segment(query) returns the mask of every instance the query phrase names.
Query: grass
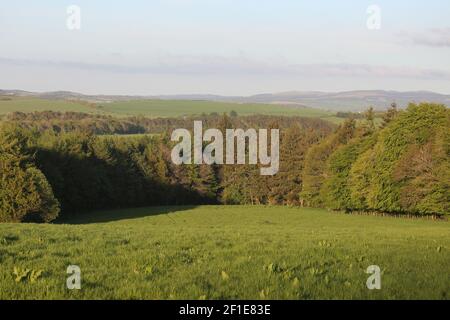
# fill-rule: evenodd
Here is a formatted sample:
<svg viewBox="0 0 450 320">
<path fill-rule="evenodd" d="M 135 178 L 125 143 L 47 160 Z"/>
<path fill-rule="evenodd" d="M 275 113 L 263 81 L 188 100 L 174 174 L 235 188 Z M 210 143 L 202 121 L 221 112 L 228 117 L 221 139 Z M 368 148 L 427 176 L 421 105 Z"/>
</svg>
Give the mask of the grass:
<svg viewBox="0 0 450 320">
<path fill-rule="evenodd" d="M 49 100 L 37 98 L 21 97 L 9 97 L 7 98 L 0 98 L 0 115 L 9 113 L 17 111 L 22 112 L 45 111 L 57 111 L 66 112 L 70 111 L 75 112 L 96 113 L 100 113 L 101 111 L 96 109 L 95 106 L 82 102 L 63 100 Z"/>
<path fill-rule="evenodd" d="M 132 134 L 111 134 L 97 135 L 97 137 L 102 138 L 119 138 L 123 139 L 132 138 L 136 138 L 151 137 L 161 135 L 157 133 L 134 133 Z"/>
<path fill-rule="evenodd" d="M 398 218 L 337 214 L 318 209 L 252 206 L 202 206 L 198 207 L 159 207 L 97 212 L 88 216 L 48 225 L 20 224 L 0 224 L 0 299 L 237 299 L 449 299 L 450 231 L 448 222 Z M 66 267 L 71 264 L 81 266 L 82 290 L 66 290 Z M 382 271 L 382 290 L 368 290 L 365 285 L 368 275 L 364 272 L 369 265 L 379 265 Z M 25 269 L 29 269 L 27 276 L 19 277 Z"/>
<path fill-rule="evenodd" d="M 240 115 L 263 114 L 270 115 L 298 116 L 320 118 L 336 123 L 340 123 L 342 119 L 335 117 L 334 113 L 316 109 L 292 106 L 285 106 L 265 104 L 250 104 L 230 103 L 206 101 L 171 100 L 144 100 L 122 101 L 97 104 L 80 101 L 58 100 L 51 100 L 29 97 L 0 97 L 0 115 L 16 111 L 24 112 L 41 111 L 58 111 L 65 112 L 69 111 L 110 115 L 121 117 L 142 115 L 148 117 L 179 117 L 179 116 L 208 114 L 215 112 L 220 114 L 225 113 L 229 113 L 234 110 Z"/>
<path fill-rule="evenodd" d="M 122 101 L 104 104 L 100 108 L 104 111 L 111 113 L 127 115 L 142 115 L 152 117 L 175 117 L 189 115 L 199 115 L 203 113 L 208 114 L 214 112 L 221 114 L 230 112 L 234 110 L 240 115 L 260 114 L 275 115 L 293 115 L 309 117 L 331 117 L 335 114 L 323 110 L 292 106 L 284 106 L 268 104 L 242 103 L 233 103 L 206 101 L 170 100 L 134 100 L 132 101 Z"/>
</svg>

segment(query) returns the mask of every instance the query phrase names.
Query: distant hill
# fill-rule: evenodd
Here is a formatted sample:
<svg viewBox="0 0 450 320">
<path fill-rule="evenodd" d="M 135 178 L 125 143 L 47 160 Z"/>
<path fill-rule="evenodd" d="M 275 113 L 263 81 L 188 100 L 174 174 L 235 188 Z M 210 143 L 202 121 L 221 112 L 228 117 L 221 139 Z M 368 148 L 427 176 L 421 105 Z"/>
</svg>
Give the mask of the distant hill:
<svg viewBox="0 0 450 320">
<path fill-rule="evenodd" d="M 379 110 L 384 109 L 394 102 L 401 108 L 405 107 L 411 102 L 434 102 L 444 104 L 450 107 L 450 95 L 445 95 L 437 93 L 425 91 L 399 92 L 395 91 L 370 90 L 365 91 L 353 91 L 332 93 L 320 92 L 289 92 L 274 94 L 265 94 L 253 96 L 246 98 L 253 102 L 277 103 L 280 104 L 291 103 L 304 105 L 309 107 L 326 109 L 335 111 L 340 110 L 345 111 L 349 110 L 354 111 L 361 111 L 366 109 L 371 106 Z"/>
<path fill-rule="evenodd" d="M 130 101 L 137 100 L 178 100 L 227 102 L 244 103 L 256 103 L 301 106 L 328 110 L 333 111 L 362 111 L 371 106 L 378 110 L 386 109 L 392 102 L 396 102 L 400 108 L 406 107 L 410 102 L 431 102 L 440 103 L 450 107 L 450 95 L 441 94 L 427 91 L 415 91 L 405 92 L 378 90 L 366 90 L 339 92 L 331 93 L 332 92 L 306 91 L 294 91 L 278 93 L 261 94 L 250 96 L 226 96 L 203 94 L 179 95 L 131 96 L 133 95 L 88 95 L 67 91 L 59 91 L 53 92 L 37 93 L 19 90 L 0 90 L 0 96 L 38 97 L 43 99 L 54 100 L 68 99 L 73 100 L 82 100 L 99 103 L 104 102 Z"/>
</svg>

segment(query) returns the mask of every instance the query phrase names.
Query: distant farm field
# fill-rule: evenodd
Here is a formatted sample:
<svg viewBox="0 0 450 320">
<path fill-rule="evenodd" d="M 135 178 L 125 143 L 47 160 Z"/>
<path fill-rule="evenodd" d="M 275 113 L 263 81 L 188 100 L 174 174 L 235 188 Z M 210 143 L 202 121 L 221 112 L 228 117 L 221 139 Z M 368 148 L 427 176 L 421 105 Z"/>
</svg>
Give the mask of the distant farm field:
<svg viewBox="0 0 450 320">
<path fill-rule="evenodd" d="M 334 113 L 322 110 L 295 106 L 286 106 L 266 104 L 252 104 L 230 103 L 206 101 L 170 100 L 142 100 L 122 101 L 107 103 L 89 103 L 81 101 L 51 100 L 24 97 L 0 98 L 0 115 L 16 111 L 24 112 L 41 111 L 47 111 L 47 110 L 64 112 L 69 111 L 101 114 L 117 116 L 121 117 L 142 115 L 148 117 L 175 117 L 193 115 L 209 114 L 215 112 L 219 114 L 235 111 L 240 115 L 262 114 L 269 115 L 273 115 L 298 116 L 320 118 L 331 121 L 338 124 L 342 119 L 335 117 Z"/>
<path fill-rule="evenodd" d="M 295 106 L 285 106 L 268 104 L 236 103 L 231 103 L 207 101 L 171 100 L 134 100 L 132 101 L 125 101 L 115 102 L 107 104 L 103 104 L 101 109 L 107 112 L 128 115 L 142 115 L 154 117 L 174 117 L 188 115 L 199 115 L 203 113 L 208 114 L 213 112 L 220 113 L 228 113 L 235 110 L 239 115 L 259 114 L 276 115 L 292 115 L 310 117 L 330 117 L 334 114 L 321 110 Z"/>
<path fill-rule="evenodd" d="M 36 98 L 18 97 L 12 98 L 0 98 L 0 115 L 9 113 L 17 111 L 22 112 L 45 111 L 75 112 L 94 113 L 99 113 L 99 111 L 93 106 L 87 103 L 74 101 L 62 100 L 48 100 Z"/>
<path fill-rule="evenodd" d="M 448 222 L 413 219 L 338 214 L 319 209 L 253 206 L 201 206 L 197 207 L 159 207 L 96 212 L 87 216 L 50 225 L 16 224 L 0 224 L 0 299 L 47 299 L 68 298 L 81 299 L 94 298 L 119 299 L 378 299 L 450 299 L 450 230 Z M 67 265 L 77 265 L 81 268 L 82 290 L 66 289 Z M 368 276 L 365 272 L 369 265 L 378 265 L 381 269 L 381 290 L 367 290 L 366 283 Z M 28 268 L 28 276 L 22 276 Z"/>
</svg>

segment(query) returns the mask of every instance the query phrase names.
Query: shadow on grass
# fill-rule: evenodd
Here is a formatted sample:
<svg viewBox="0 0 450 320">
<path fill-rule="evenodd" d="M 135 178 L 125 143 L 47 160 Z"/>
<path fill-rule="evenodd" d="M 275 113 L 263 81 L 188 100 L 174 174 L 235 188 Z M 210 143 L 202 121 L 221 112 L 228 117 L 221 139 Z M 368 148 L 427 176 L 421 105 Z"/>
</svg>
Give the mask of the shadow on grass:
<svg viewBox="0 0 450 320">
<path fill-rule="evenodd" d="M 102 210 L 68 215 L 61 217 L 54 221 L 55 224 L 71 224 L 75 225 L 80 224 L 84 224 L 101 223 L 117 221 L 127 219 L 132 219 L 173 213 L 193 209 L 197 207 L 196 205 L 187 205 L 183 206 L 158 206 L 135 208 L 126 208 L 106 210 Z M 169 218 L 174 219 L 169 216 Z"/>
</svg>

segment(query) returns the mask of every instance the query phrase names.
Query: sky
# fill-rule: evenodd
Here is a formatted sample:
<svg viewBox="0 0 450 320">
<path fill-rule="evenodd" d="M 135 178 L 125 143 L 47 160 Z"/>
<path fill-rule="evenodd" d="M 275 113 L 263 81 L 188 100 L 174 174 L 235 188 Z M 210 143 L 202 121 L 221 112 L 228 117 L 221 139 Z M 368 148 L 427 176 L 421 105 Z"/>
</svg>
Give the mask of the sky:
<svg viewBox="0 0 450 320">
<path fill-rule="evenodd" d="M 4 1 L 0 1 L 0 89 L 19 89 L 33 91 L 48 91 L 67 90 L 90 94 L 136 94 L 140 95 L 191 94 L 249 95 L 262 93 L 292 91 L 337 91 L 378 89 L 403 91 L 424 90 L 450 94 L 450 0 L 381 0 L 377 1 L 353 0 L 131 0 L 42 0 L 38 1 L 24 0 Z M 70 10 L 75 5 L 79 12 Z"/>
</svg>

